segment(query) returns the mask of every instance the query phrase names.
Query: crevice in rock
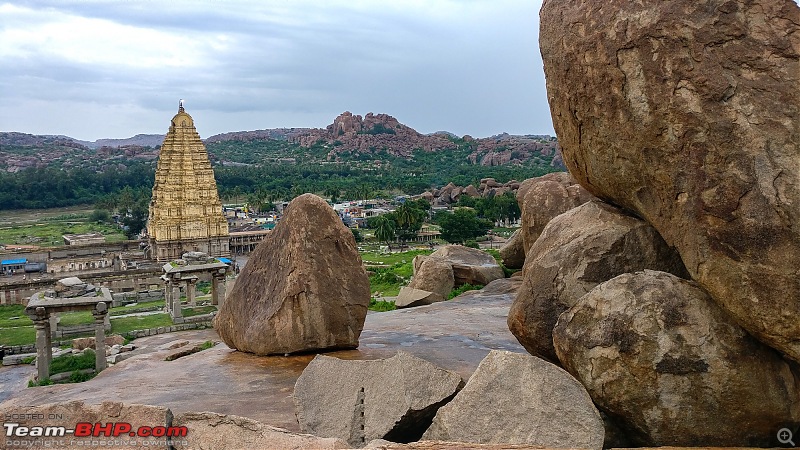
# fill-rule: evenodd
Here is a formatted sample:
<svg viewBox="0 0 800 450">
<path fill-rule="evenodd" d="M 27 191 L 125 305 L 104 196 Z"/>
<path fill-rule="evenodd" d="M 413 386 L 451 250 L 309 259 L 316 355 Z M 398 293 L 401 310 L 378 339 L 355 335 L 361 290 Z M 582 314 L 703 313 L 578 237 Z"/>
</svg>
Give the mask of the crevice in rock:
<svg viewBox="0 0 800 450">
<path fill-rule="evenodd" d="M 391 431 L 384 435 L 383 439 L 393 442 L 402 443 L 410 443 L 420 440 L 425 431 L 430 427 L 439 408 L 450 402 L 462 388 L 464 384 L 462 381 L 455 393 L 438 402 L 420 410 L 415 410 L 411 409 L 397 421 Z"/>
</svg>

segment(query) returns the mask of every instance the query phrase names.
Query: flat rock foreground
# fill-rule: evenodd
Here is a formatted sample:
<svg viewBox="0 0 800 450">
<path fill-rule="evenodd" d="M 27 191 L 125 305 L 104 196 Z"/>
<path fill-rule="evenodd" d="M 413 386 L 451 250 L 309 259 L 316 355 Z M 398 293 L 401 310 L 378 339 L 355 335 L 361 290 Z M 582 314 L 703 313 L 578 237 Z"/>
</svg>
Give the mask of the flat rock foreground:
<svg viewBox="0 0 800 450">
<path fill-rule="evenodd" d="M 136 344 L 142 353 L 108 368 L 91 380 L 83 383 L 27 388 L 27 380 L 35 369 L 31 366 L 3 367 L 0 371 L 0 387 L 7 397 L 0 405 L 1 414 L 24 413 L 32 406 L 81 400 L 87 404 L 98 404 L 109 401 L 166 407 L 176 416 L 189 412 L 208 412 L 245 417 L 275 427 L 300 432 L 292 396 L 297 379 L 316 354 L 286 356 L 258 356 L 233 350 L 221 343 L 212 348 L 171 361 L 164 361 L 175 342 L 220 340 L 213 329 L 159 335 L 137 339 Z M 466 381 L 491 350 L 503 350 L 523 354 L 527 353 L 507 328 L 506 318 L 521 281 L 520 276 L 497 281 L 483 290 L 468 292 L 454 300 L 421 307 L 367 315 L 358 350 L 330 352 L 325 355 L 343 359 L 367 360 L 391 357 L 402 351 L 456 373 Z M 241 448 L 235 444 L 231 448 Z"/>
</svg>

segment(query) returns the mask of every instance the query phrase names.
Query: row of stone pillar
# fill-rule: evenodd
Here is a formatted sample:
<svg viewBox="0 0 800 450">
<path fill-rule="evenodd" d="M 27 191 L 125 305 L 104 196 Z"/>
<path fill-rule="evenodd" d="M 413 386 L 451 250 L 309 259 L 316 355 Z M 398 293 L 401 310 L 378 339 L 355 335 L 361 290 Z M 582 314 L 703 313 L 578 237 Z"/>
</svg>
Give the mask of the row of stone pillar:
<svg viewBox="0 0 800 450">
<path fill-rule="evenodd" d="M 181 284 L 185 287 L 187 303 L 192 306 L 196 306 L 196 289 L 197 277 L 182 279 L 174 279 L 168 276 L 165 280 L 165 305 L 172 318 L 182 318 L 181 299 Z M 213 305 L 221 305 L 225 297 L 225 290 L 224 275 L 214 275 L 212 278 L 211 292 Z"/>
</svg>

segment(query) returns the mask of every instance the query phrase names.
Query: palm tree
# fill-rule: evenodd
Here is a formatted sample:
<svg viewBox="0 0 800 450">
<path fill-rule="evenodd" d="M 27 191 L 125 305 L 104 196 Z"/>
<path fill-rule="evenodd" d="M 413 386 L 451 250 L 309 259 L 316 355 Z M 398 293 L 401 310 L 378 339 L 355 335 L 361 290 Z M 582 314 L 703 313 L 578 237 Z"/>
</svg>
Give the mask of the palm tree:
<svg viewBox="0 0 800 450">
<path fill-rule="evenodd" d="M 385 215 L 381 215 L 374 219 L 375 225 L 375 236 L 380 242 L 384 242 L 388 245 L 390 241 L 393 241 L 395 237 L 395 231 L 396 227 L 395 222 Z"/>
</svg>

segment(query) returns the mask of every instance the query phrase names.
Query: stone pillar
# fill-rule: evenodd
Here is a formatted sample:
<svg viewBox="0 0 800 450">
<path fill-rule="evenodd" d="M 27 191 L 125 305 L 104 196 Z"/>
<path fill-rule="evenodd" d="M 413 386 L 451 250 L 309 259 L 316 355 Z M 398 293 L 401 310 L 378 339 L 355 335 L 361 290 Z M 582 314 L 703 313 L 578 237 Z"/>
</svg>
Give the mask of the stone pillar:
<svg viewBox="0 0 800 450">
<path fill-rule="evenodd" d="M 220 308 L 223 301 L 224 303 L 225 294 L 224 277 L 214 273 L 212 276 L 212 305 L 218 305 Z"/>
<path fill-rule="evenodd" d="M 189 305 L 193 307 L 196 306 L 196 285 L 197 279 L 188 279 L 186 286 L 186 291 L 187 301 Z"/>
<path fill-rule="evenodd" d="M 165 282 L 164 293 L 165 291 L 165 305 L 167 312 L 170 312 L 172 307 L 172 284 L 170 279 L 166 279 Z"/>
<path fill-rule="evenodd" d="M 58 327 L 58 322 L 59 320 L 58 313 L 53 313 L 49 315 L 49 324 L 50 334 L 51 338 L 55 338 L 59 336 L 57 335 Z"/>
<path fill-rule="evenodd" d="M 177 282 L 173 282 L 172 305 L 171 316 L 173 319 L 182 317 L 181 301 L 180 290 L 179 284 Z"/>
<path fill-rule="evenodd" d="M 107 367 L 105 346 L 105 331 L 104 327 L 105 319 L 108 313 L 106 302 L 99 302 L 97 304 L 92 312 L 95 323 L 95 345 L 96 361 L 95 368 L 97 373 L 103 370 Z"/>
<path fill-rule="evenodd" d="M 34 320 L 34 327 L 36 331 L 37 364 L 37 373 L 39 383 L 50 378 L 49 369 L 52 357 L 50 321 L 47 313 L 45 307 L 36 307 L 36 317 Z"/>
</svg>

